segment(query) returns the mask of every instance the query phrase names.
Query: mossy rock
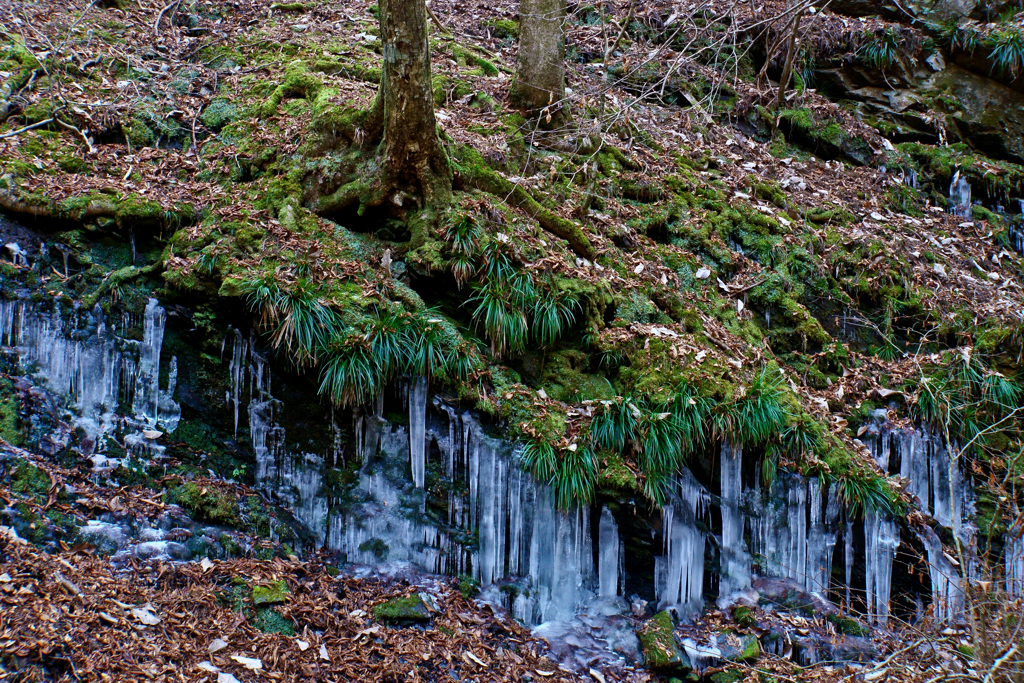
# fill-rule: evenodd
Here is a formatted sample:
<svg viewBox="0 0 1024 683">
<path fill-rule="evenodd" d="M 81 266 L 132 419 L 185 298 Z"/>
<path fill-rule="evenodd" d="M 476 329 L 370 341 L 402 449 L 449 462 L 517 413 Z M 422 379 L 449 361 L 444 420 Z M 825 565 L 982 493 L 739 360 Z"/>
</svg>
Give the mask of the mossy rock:
<svg viewBox="0 0 1024 683">
<path fill-rule="evenodd" d="M 863 637 L 869 636 L 871 632 L 869 628 L 862 624 L 857 620 L 848 616 L 836 614 L 825 614 L 825 620 L 834 625 L 837 632 L 844 635 Z"/>
<path fill-rule="evenodd" d="M 395 598 L 374 606 L 373 611 L 374 616 L 377 620 L 391 623 L 414 622 L 421 622 L 430 620 L 429 610 L 423 600 L 417 593 L 406 597 Z"/>
<path fill-rule="evenodd" d="M 737 669 L 729 669 L 731 670 L 722 671 L 711 675 L 710 679 L 712 683 L 737 683 L 744 680 L 746 674 L 743 670 Z"/>
<path fill-rule="evenodd" d="M 686 654 L 679 648 L 674 635 L 674 624 L 671 614 L 667 611 L 662 611 L 643 624 L 637 633 L 647 667 L 653 671 L 665 673 L 683 673 L 693 669 L 692 664 Z"/>
<path fill-rule="evenodd" d="M 290 592 L 286 582 L 282 580 L 277 580 L 264 585 L 257 585 L 252 588 L 252 599 L 254 605 L 259 606 L 278 604 L 282 603 L 286 601 Z"/>
<path fill-rule="evenodd" d="M 727 661 L 751 661 L 757 659 L 761 651 L 757 637 L 749 634 L 739 634 L 732 630 L 728 630 L 718 634 L 718 644 L 722 654 L 722 658 Z"/>
<path fill-rule="evenodd" d="M 41 501 L 47 499 L 52 483 L 48 475 L 42 470 L 24 460 L 15 460 L 15 466 L 11 472 L 11 489 L 14 493 Z"/>
</svg>

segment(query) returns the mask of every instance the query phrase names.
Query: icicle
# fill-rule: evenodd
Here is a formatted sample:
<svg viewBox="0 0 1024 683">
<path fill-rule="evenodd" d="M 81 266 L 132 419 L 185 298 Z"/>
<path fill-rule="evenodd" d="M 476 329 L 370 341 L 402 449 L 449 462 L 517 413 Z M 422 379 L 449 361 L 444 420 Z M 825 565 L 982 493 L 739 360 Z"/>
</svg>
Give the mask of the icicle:
<svg viewBox="0 0 1024 683">
<path fill-rule="evenodd" d="M 961 586 L 961 576 L 947 555 L 937 534 L 929 527 L 925 527 L 918 535 L 927 551 L 932 592 L 932 604 L 933 616 L 937 622 L 942 623 L 958 620 L 963 616 L 964 598 Z"/>
<path fill-rule="evenodd" d="M 704 569 L 705 538 L 696 525 L 696 519 L 705 513 L 709 500 L 708 494 L 686 470 L 677 482 L 678 499 L 662 509 L 663 521 L 664 555 L 656 560 L 655 584 L 659 605 L 664 606 L 682 604 L 692 606 L 699 605 L 702 598 Z"/>
<path fill-rule="evenodd" d="M 1011 597 L 1024 597 L 1024 539 L 1022 535 L 1024 528 L 1016 526 L 1006 532 L 1004 555 L 1005 561 L 1005 590 Z"/>
<path fill-rule="evenodd" d="M 614 517 L 608 507 L 603 507 L 599 525 L 599 595 L 603 597 L 616 597 L 619 593 L 622 559 L 618 529 Z"/>
<path fill-rule="evenodd" d="M 916 190 L 919 189 L 918 173 L 913 167 L 905 169 L 904 173 L 903 184 Z"/>
<path fill-rule="evenodd" d="M 898 524 L 882 513 L 868 509 L 865 513 L 864 531 L 865 535 L 865 569 L 868 616 L 876 625 L 884 627 L 888 619 L 892 571 L 896 550 L 900 542 Z"/>
<path fill-rule="evenodd" d="M 427 377 L 416 377 L 412 382 L 409 389 L 410 458 L 414 485 L 419 488 L 423 488 L 425 484 L 426 454 L 425 432 L 426 418 L 427 388 Z"/>
<path fill-rule="evenodd" d="M 847 610 L 852 609 L 851 596 L 851 590 L 853 563 L 853 554 L 854 550 L 853 541 L 853 521 L 847 517 L 845 522 L 844 537 L 845 582 L 845 606 Z M 844 518 L 849 513 L 844 511 Z"/>
<path fill-rule="evenodd" d="M 744 525 L 743 516 L 740 510 L 740 502 L 742 491 L 742 448 L 731 443 L 724 443 L 721 449 L 721 463 L 720 467 L 721 481 L 721 508 L 722 530 L 720 547 L 722 560 L 719 595 L 725 596 L 737 590 L 744 589 L 750 585 L 750 559 L 743 537 Z"/>
<path fill-rule="evenodd" d="M 949 191 L 952 206 L 949 211 L 953 215 L 963 218 L 971 218 L 972 214 L 971 197 L 971 187 L 966 177 L 962 176 L 958 168 L 954 174 Z"/>
</svg>

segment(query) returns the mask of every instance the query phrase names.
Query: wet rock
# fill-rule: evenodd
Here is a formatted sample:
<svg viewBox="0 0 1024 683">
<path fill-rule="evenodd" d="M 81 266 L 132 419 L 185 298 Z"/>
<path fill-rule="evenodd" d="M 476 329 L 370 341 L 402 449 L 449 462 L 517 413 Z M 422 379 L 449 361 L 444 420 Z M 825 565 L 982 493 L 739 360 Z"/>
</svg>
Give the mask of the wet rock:
<svg viewBox="0 0 1024 683">
<path fill-rule="evenodd" d="M 643 624 L 637 633 L 644 658 L 648 668 L 656 672 L 671 673 L 682 673 L 693 669 L 691 661 L 678 645 L 674 635 L 674 624 L 671 614 L 667 611 L 662 611 Z"/>
<path fill-rule="evenodd" d="M 866 663 L 874 660 L 878 654 L 876 649 L 869 638 L 853 636 L 841 636 L 838 640 L 829 643 L 829 658 L 833 661 Z"/>
<path fill-rule="evenodd" d="M 739 634 L 733 631 L 725 631 L 717 634 L 717 643 L 722 659 L 729 661 L 750 661 L 756 659 L 760 654 L 760 648 L 758 640 L 753 634 Z"/>
<path fill-rule="evenodd" d="M 754 580 L 754 587 L 760 594 L 762 600 L 787 610 L 797 611 L 808 615 L 815 614 L 833 614 L 838 611 L 834 605 L 822 598 L 805 590 L 796 582 L 790 579 L 765 577 L 760 577 Z"/>
<path fill-rule="evenodd" d="M 178 561 L 186 561 L 191 559 L 191 553 L 185 545 L 169 541 L 148 541 L 138 544 L 135 548 L 135 555 L 140 559 L 168 559 Z"/>
</svg>

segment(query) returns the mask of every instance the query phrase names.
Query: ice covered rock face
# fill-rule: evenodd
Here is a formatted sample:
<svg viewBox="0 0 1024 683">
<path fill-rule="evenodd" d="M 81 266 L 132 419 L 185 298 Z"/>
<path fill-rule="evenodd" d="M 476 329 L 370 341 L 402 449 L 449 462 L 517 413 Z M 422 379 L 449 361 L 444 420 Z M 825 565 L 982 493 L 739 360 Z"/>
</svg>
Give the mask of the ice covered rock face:
<svg viewBox="0 0 1024 683">
<path fill-rule="evenodd" d="M 549 488 L 521 470 L 512 444 L 487 432 L 474 416 L 432 397 L 427 380 L 413 377 L 401 390 L 405 417 L 384 419 L 383 399 L 344 418 L 329 412 L 318 447 L 300 448 L 288 440 L 284 402 L 276 396 L 270 361 L 252 341 L 233 329 L 225 340 L 226 408 L 234 418 L 235 434 L 251 436 L 258 486 L 288 506 L 313 530 L 322 546 L 341 552 L 350 561 L 370 565 L 409 562 L 427 571 L 476 577 L 487 596 L 506 605 L 519 619 L 532 624 L 567 620 L 584 612 L 606 616 L 625 609 L 628 562 L 619 514 L 606 506 L 558 512 Z M 820 480 L 781 472 L 769 486 L 744 471 L 760 467 L 740 446 L 726 443 L 718 454 L 719 491 L 709 491 L 687 471 L 677 477 L 668 504 L 652 521 L 653 574 L 639 579 L 650 587 L 655 608 L 673 607 L 678 615 L 700 609 L 710 593 L 723 599 L 748 589 L 753 575 L 788 578 L 817 595 L 837 595 L 831 577 L 835 546 L 843 551 L 847 604 L 855 565 L 863 565 L 868 621 L 884 626 L 888 617 L 894 557 L 902 541 L 896 521 L 870 511 L 862 520 L 849 518 L 834 490 Z M 26 374 L 66 401 L 74 425 L 86 431 L 84 449 L 102 466 L 106 437 L 112 435 L 140 455 L 160 454 L 152 434 L 174 430 L 181 416 L 174 398 L 177 362 L 162 352 L 166 313 L 153 299 L 138 320 L 107 321 L 99 308 L 67 318 L 24 301 L 0 301 L 0 344 L 15 348 Z M 880 420 L 866 438 L 881 469 L 905 477 L 924 510 L 969 546 L 974 536 L 972 491 L 939 438 L 925 430 L 898 430 Z M 958 576 L 935 536 L 920 537 L 929 559 L 935 615 L 941 619 L 956 619 L 963 608 Z M 1012 537 L 1007 545 L 1007 582 L 1017 594 L 1024 583 L 1024 542 Z M 174 556 L 174 546 L 151 545 L 140 552 Z M 124 338 L 131 328 L 143 330 L 141 342 Z"/>
<path fill-rule="evenodd" d="M 16 349 L 22 372 L 32 377 L 34 382 L 63 399 L 73 427 L 84 430 L 83 452 L 91 455 L 98 469 L 107 469 L 117 464 L 104 458 L 107 437 L 116 434 L 122 437 L 127 451 L 152 456 L 161 452 L 144 433 L 156 431 L 173 432 L 180 419 L 180 407 L 173 399 L 177 375 L 175 358 L 170 358 L 167 384 L 160 385 L 161 356 L 166 314 L 155 299 L 150 299 L 140 322 L 126 317 L 117 322 L 107 321 L 99 305 L 89 312 L 80 311 L 68 320 L 56 309 L 22 300 L 0 300 L 0 345 Z M 124 331 L 137 327 L 141 321 L 143 336 L 142 342 L 122 337 Z M 118 406 L 131 406 L 130 415 L 117 413 Z"/>
</svg>

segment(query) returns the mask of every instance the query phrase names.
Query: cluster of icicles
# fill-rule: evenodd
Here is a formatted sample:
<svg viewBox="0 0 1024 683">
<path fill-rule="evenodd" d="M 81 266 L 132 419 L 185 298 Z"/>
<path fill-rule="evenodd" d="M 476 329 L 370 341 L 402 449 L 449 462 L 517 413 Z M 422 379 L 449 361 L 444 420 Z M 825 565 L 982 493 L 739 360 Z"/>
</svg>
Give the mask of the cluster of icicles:
<svg viewBox="0 0 1024 683">
<path fill-rule="evenodd" d="M 382 418 L 382 405 L 355 412 L 356 451 L 343 443 L 336 423 L 332 453 L 289 453 L 278 417 L 283 406 L 272 396 L 269 365 L 251 341 L 235 331 L 230 352 L 232 387 L 226 399 L 239 421 L 245 403 L 257 461 L 257 480 L 287 503 L 319 534 L 325 546 L 356 562 L 409 561 L 432 572 L 472 576 L 485 585 L 516 586 L 504 592 L 509 609 L 527 624 L 566 618 L 589 599 L 624 597 L 624 547 L 616 520 L 609 508 L 557 511 L 549 488 L 519 469 L 511 444 L 488 435 L 474 417 L 435 398 L 431 404 L 427 383 L 421 377 L 404 388 L 409 424 L 392 424 Z M 663 509 L 660 527 L 661 555 L 655 559 L 653 580 L 658 606 L 699 607 L 709 586 L 723 596 L 750 586 L 753 574 L 790 578 L 809 591 L 850 601 L 856 559 L 864 565 L 863 591 L 869 621 L 883 627 L 888 620 L 893 563 L 901 540 L 898 523 L 883 513 L 867 510 L 862 519 L 851 518 L 831 487 L 817 479 L 782 472 L 767 489 L 757 477 L 745 484 L 742 449 L 725 443 L 720 456 L 721 490 L 716 498 L 687 471 L 676 480 L 671 502 Z M 973 529 L 963 521 L 972 515 L 971 486 L 956 474 L 950 483 L 949 455 L 939 438 L 924 430 L 897 429 L 877 423 L 867 437 L 881 467 L 910 480 L 910 492 L 920 497 L 927 513 L 969 542 Z M 930 563 L 934 617 L 940 620 L 956 619 L 962 610 L 959 576 L 934 532 L 920 532 Z M 333 513 L 324 494 L 324 469 L 354 455 L 359 457 L 358 502 Z M 463 482 L 446 493 L 446 519 L 427 518 L 421 494 L 429 464 L 448 482 Z M 846 582 L 840 587 L 832 579 L 832 559 L 837 542 L 842 544 Z M 1024 545 L 1013 543 L 1015 580 L 1024 580 Z M 714 503 L 720 509 L 721 533 L 710 534 Z M 718 576 L 705 576 L 708 558 L 718 554 Z M 591 525 L 591 514 L 599 514 L 597 525 Z"/>
<path fill-rule="evenodd" d="M 92 456 L 99 469 L 117 465 L 104 457 L 106 437 L 113 435 L 119 437 L 128 452 L 149 456 L 158 454 L 163 450 L 144 435 L 153 430 L 174 431 L 180 419 L 180 407 L 173 399 L 177 378 L 177 360 L 172 357 L 168 364 L 167 386 L 160 387 L 161 355 L 166 317 L 165 311 L 155 299 L 150 299 L 142 317 L 143 338 L 141 342 L 125 338 L 117 333 L 137 328 L 140 321 L 124 316 L 119 325 L 109 323 L 98 305 L 92 310 L 80 312 L 69 323 L 55 303 L 49 308 L 23 300 L 0 300 L 0 346 L 14 349 L 25 372 L 32 374 L 42 385 L 65 400 L 72 414 L 72 426 L 81 429 L 85 436 L 81 447 Z M 56 437 L 65 442 L 68 434 Z"/>
<path fill-rule="evenodd" d="M 500 592 L 513 613 L 527 624 L 566 619 L 590 599 L 625 597 L 624 546 L 615 515 L 607 508 L 557 511 L 549 488 L 521 470 L 510 443 L 487 434 L 471 414 L 433 398 L 425 379 L 412 380 L 405 388 L 409 424 L 393 424 L 383 419 L 382 405 L 354 412 L 356 444 L 346 443 L 338 423 L 327 424 L 327 452 L 292 452 L 286 444 L 282 402 L 273 396 L 270 365 L 251 340 L 234 330 L 224 344 L 231 379 L 226 401 L 235 418 L 236 432 L 247 426 L 255 449 L 258 485 L 288 504 L 319 536 L 322 543 L 356 562 L 407 561 L 433 572 L 474 576 L 484 586 L 507 587 Z M 659 606 L 699 607 L 709 588 L 723 596 L 749 586 L 754 574 L 791 578 L 809 591 L 849 600 L 857 559 L 864 565 L 863 589 L 869 621 L 886 624 L 894 559 L 901 541 L 898 523 L 882 514 L 866 511 L 863 520 L 850 518 L 834 491 L 817 479 L 782 473 L 767 488 L 744 467 L 742 449 L 725 443 L 720 456 L 720 490 L 716 497 L 686 471 L 676 481 L 670 503 L 662 511 L 652 582 Z M 155 299 L 149 302 L 141 321 L 125 319 L 114 327 L 98 309 L 77 315 L 72 326 L 57 312 L 27 302 L 0 300 L 0 345 L 16 349 L 27 373 L 65 399 L 75 414 L 74 426 L 84 429 L 94 460 L 102 461 L 106 436 L 113 435 L 141 456 L 157 454 L 144 436 L 147 430 L 174 431 L 181 416 L 175 401 L 176 360 L 160 356 L 166 315 Z M 969 547 L 974 533 L 972 487 L 954 466 L 940 438 L 923 429 L 894 429 L 882 421 L 865 436 L 881 469 L 902 476 L 927 513 Z M 940 620 L 956 620 L 964 607 L 959 574 L 933 530 L 918 532 L 929 562 L 933 613 Z M 1016 532 L 1006 542 L 1006 585 L 1011 594 L 1024 595 L 1024 542 Z M 329 499 L 326 474 L 356 457 L 362 463 L 345 505 Z M 428 474 L 452 484 L 444 492 L 443 519 L 425 509 Z M 838 544 L 844 560 L 845 585 L 833 586 L 832 557 Z M 119 334 L 142 323 L 143 341 L 130 341 Z M 718 558 L 718 573 L 705 576 L 708 559 Z M 720 513 L 720 534 L 711 534 L 715 506 Z M 168 383 L 160 386 L 161 362 L 166 364 Z"/>
</svg>

